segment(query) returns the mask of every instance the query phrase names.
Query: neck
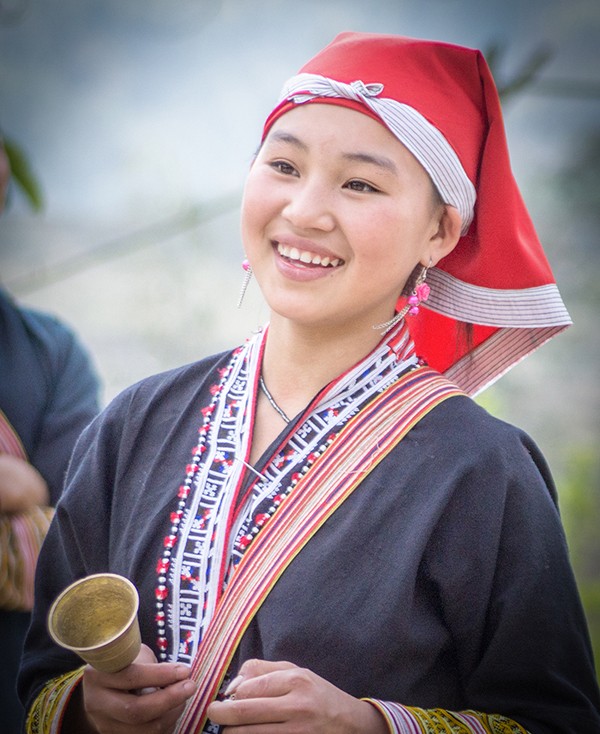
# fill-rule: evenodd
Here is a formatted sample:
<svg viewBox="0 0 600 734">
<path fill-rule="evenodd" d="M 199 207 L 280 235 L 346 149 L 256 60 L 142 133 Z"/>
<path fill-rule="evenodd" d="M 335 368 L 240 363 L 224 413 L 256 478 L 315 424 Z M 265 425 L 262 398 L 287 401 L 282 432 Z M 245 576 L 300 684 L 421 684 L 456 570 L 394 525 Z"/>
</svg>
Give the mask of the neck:
<svg viewBox="0 0 600 734">
<path fill-rule="evenodd" d="M 304 328 L 274 315 L 269 327 L 262 368 L 262 373 L 269 390 L 288 415 L 294 415 L 306 406 L 319 390 L 354 365 L 372 351 L 381 339 L 381 334 L 375 330 L 365 333 L 357 328 L 357 333 L 342 333 Z"/>
</svg>

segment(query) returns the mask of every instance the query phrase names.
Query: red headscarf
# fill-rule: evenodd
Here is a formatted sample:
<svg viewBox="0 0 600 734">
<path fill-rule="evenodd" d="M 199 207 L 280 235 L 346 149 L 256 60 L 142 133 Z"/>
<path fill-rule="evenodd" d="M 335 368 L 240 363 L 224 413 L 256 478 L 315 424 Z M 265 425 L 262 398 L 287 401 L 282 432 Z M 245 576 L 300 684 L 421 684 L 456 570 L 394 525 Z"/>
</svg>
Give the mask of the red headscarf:
<svg viewBox="0 0 600 734">
<path fill-rule="evenodd" d="M 543 251 L 512 174 L 498 93 L 488 67 L 480 51 L 445 43 L 378 34 L 342 33 L 304 66 L 285 86 L 279 103 L 266 121 L 264 136 L 276 120 L 295 105 L 318 101 L 347 106 L 370 115 L 386 126 L 414 154 L 428 172 L 445 202 L 454 205 L 462 215 L 463 233 L 455 249 L 427 273 L 431 294 L 418 316 L 408 318 L 417 353 L 472 394 L 482 390 L 527 355 L 571 323 Z"/>
</svg>

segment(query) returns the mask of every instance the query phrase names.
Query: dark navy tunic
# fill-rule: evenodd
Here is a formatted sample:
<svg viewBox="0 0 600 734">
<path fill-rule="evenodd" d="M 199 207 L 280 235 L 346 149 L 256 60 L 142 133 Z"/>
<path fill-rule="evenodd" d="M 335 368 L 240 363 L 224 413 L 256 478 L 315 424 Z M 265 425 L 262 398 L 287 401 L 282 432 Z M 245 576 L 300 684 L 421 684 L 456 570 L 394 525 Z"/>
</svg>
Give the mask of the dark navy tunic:
<svg viewBox="0 0 600 734">
<path fill-rule="evenodd" d="M 533 734 L 597 734 L 600 730 L 600 701 L 586 625 L 570 565 L 552 482 L 544 459 L 528 435 L 494 418 L 467 397 L 453 397 L 426 415 L 330 518 L 291 563 L 254 618 L 239 647 L 233 667 L 250 657 L 289 661 L 311 669 L 349 693 L 426 708 L 469 709 L 511 717 Z M 46 614 L 53 599 L 70 582 L 86 574 L 112 570 L 132 579 L 140 591 L 142 640 L 157 652 L 155 612 L 156 566 L 185 471 L 201 420 L 200 409 L 211 402 L 210 388 L 230 356 L 220 355 L 146 380 L 122 393 L 82 436 L 74 456 L 67 487 L 38 569 L 37 604 L 22 671 L 21 694 L 29 705 L 47 680 L 80 665 L 79 659 L 51 644 L 46 631 Z"/>
</svg>

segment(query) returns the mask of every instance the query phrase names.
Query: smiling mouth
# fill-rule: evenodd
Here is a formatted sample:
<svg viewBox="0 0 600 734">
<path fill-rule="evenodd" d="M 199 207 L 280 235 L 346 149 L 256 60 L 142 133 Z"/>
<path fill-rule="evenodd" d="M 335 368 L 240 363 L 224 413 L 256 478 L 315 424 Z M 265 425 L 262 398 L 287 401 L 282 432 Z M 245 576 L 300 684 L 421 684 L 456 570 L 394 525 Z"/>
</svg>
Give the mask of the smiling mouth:
<svg viewBox="0 0 600 734">
<path fill-rule="evenodd" d="M 318 266 L 327 268 L 334 268 L 344 264 L 344 261 L 340 258 L 332 258 L 305 251 L 298 250 L 297 248 L 279 243 L 277 243 L 277 250 L 280 255 L 290 260 L 302 263 L 302 264 Z"/>
</svg>

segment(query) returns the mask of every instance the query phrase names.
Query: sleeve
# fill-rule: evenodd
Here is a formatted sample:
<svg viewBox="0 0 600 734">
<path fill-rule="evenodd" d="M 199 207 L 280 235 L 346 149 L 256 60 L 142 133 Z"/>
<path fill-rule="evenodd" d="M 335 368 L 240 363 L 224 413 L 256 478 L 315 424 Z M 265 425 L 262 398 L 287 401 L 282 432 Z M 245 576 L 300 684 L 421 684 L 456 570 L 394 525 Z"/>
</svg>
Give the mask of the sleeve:
<svg viewBox="0 0 600 734">
<path fill-rule="evenodd" d="M 587 626 L 569 559 L 568 550 L 547 466 L 537 447 L 528 437 L 513 430 L 499 445 L 485 447 L 480 461 L 469 471 L 464 473 L 433 534 L 425 563 L 427 575 L 436 591 L 440 612 L 454 640 L 465 700 L 469 702 L 469 710 L 452 711 L 404 706 L 394 702 L 369 701 L 379 709 L 393 734 L 432 734 L 443 731 L 453 734 L 597 734 L 600 730 L 600 700 Z"/>
<path fill-rule="evenodd" d="M 442 732 L 446 734 L 530 734 L 524 728 L 514 721 L 503 716 L 497 715 L 489 715 L 473 711 L 453 712 L 442 709 L 426 709 L 402 706 L 391 702 L 385 702 L 372 699 L 364 699 L 376 707 L 384 718 L 391 734 L 438 734 Z"/>
<path fill-rule="evenodd" d="M 70 697 L 71 685 L 65 686 L 65 681 L 71 681 L 70 674 L 81 666 L 81 659 L 74 653 L 57 646 L 48 635 L 46 620 L 49 608 L 58 594 L 72 582 L 87 575 L 105 570 L 109 567 L 110 507 L 114 487 L 118 482 L 116 467 L 120 453 L 119 444 L 120 427 L 128 407 L 126 400 L 120 408 L 109 408 L 85 429 L 76 444 L 67 475 L 66 489 L 61 498 L 38 560 L 36 571 L 35 603 L 22 659 L 18 683 L 19 694 L 27 711 L 37 710 L 36 718 L 45 715 L 39 705 L 61 706 L 58 694 Z"/>
<path fill-rule="evenodd" d="M 33 703 L 28 713 L 25 728 L 26 734 L 59 734 L 69 702 L 82 679 L 85 665 L 74 670 L 50 680 L 43 688 Z"/>
<path fill-rule="evenodd" d="M 66 468 L 78 436 L 99 411 L 99 382 L 89 355 L 71 331 L 56 320 L 48 318 L 45 331 L 48 342 L 53 341 L 53 347 L 47 351 L 48 399 L 42 415 L 42 421 L 30 460 L 47 481 L 51 498 L 51 504 L 55 505 L 62 490 Z"/>
</svg>

